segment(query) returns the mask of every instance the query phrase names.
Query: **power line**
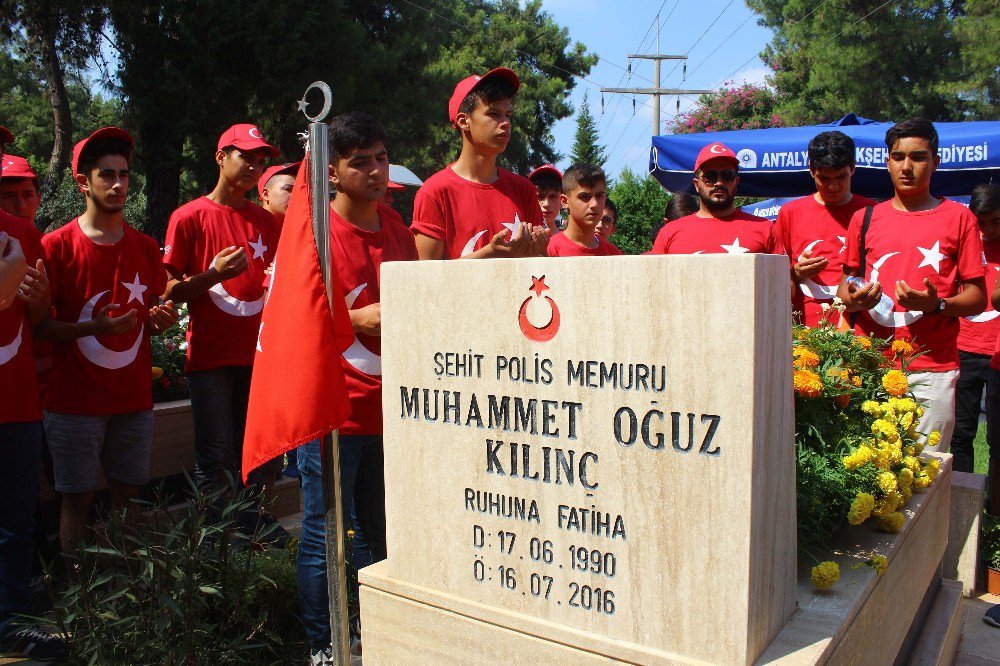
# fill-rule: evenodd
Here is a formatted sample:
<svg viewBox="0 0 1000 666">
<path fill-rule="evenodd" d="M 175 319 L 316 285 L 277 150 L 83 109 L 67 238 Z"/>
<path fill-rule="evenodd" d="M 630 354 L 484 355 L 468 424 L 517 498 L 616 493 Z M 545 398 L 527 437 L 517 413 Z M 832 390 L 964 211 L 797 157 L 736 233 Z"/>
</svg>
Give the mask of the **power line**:
<svg viewBox="0 0 1000 666">
<path fill-rule="evenodd" d="M 722 16 L 734 2 L 734 0 L 729 0 L 729 1 L 716 17 L 705 30 L 685 53 L 685 55 L 689 55 L 690 53 L 711 29 L 721 18 Z M 668 78 L 676 70 L 680 63 L 677 64 L 667 75 Z"/>
</svg>

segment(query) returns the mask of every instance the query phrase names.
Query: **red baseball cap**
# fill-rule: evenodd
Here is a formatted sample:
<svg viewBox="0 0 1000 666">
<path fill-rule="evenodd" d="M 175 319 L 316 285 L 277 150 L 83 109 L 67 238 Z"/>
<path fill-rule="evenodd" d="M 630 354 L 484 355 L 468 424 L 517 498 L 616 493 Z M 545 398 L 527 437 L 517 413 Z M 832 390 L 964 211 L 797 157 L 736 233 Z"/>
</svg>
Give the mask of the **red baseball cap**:
<svg viewBox="0 0 1000 666">
<path fill-rule="evenodd" d="M 277 175 L 286 174 L 296 176 L 301 162 L 295 162 L 279 165 L 275 165 L 268 168 L 264 171 L 261 177 L 258 181 L 258 194 L 262 200 L 264 190 L 268 181 L 273 177 Z"/>
<path fill-rule="evenodd" d="M 558 170 L 554 165 L 546 164 L 532 170 L 528 175 L 528 179 L 531 180 L 537 175 L 544 173 L 551 173 L 561 179 L 563 177 L 563 173 Z"/>
<path fill-rule="evenodd" d="M 693 169 L 697 171 L 703 163 L 709 160 L 719 158 L 726 158 L 731 160 L 738 169 L 739 164 L 739 160 L 734 152 L 729 148 L 720 142 L 714 142 L 701 149 L 698 155 Z"/>
<path fill-rule="evenodd" d="M 252 124 L 238 124 L 230 127 L 219 138 L 217 149 L 221 150 L 229 146 L 244 150 L 265 149 L 270 157 L 280 157 L 280 150 L 266 142 L 258 128 Z"/>
<path fill-rule="evenodd" d="M 25 158 L 15 155 L 5 154 L 2 158 L 2 168 L 0 168 L 0 178 L 28 178 L 37 179 L 37 175 Z"/>
<path fill-rule="evenodd" d="M 387 189 L 391 191 L 402 191 L 406 190 L 406 186 L 392 181 L 388 181 Z"/>
<path fill-rule="evenodd" d="M 516 93 L 520 86 L 520 81 L 517 75 L 513 70 L 503 67 L 499 67 L 491 70 L 482 76 L 476 75 L 469 76 L 458 83 L 455 88 L 449 102 L 449 120 L 454 124 L 456 120 L 459 108 L 462 102 L 477 85 L 488 78 L 495 77 L 499 77 L 505 79 L 514 87 Z"/>
<path fill-rule="evenodd" d="M 14 136 L 6 127 L 0 126 L 0 143 L 6 144 L 10 144 L 14 142 Z"/>
<path fill-rule="evenodd" d="M 106 138 L 112 138 L 124 140 L 128 144 L 129 152 L 129 159 L 131 159 L 131 153 L 134 146 L 134 142 L 132 137 L 126 130 L 116 127 L 105 127 L 97 130 L 88 137 L 78 142 L 73 149 L 71 166 L 72 170 L 71 173 L 74 177 L 78 172 L 78 165 L 81 154 L 91 140 Z"/>
</svg>

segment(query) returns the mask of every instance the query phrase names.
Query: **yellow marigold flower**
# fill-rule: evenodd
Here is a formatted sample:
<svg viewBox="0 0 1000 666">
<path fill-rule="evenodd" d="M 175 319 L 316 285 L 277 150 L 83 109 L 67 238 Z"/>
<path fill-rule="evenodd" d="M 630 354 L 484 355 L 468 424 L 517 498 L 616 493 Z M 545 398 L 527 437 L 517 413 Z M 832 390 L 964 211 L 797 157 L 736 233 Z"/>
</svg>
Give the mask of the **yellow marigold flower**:
<svg viewBox="0 0 1000 666">
<path fill-rule="evenodd" d="M 152 380 L 156 380 L 161 378 L 163 376 L 164 372 L 162 368 L 153 365 L 152 370 Z"/>
<path fill-rule="evenodd" d="M 875 452 L 870 448 L 866 446 L 861 446 L 843 459 L 845 467 L 849 470 L 858 469 L 872 460 L 875 456 Z"/>
<path fill-rule="evenodd" d="M 878 474 L 877 483 L 882 491 L 887 494 L 897 490 L 897 484 L 896 477 L 891 471 L 885 471 Z"/>
<path fill-rule="evenodd" d="M 888 559 L 882 555 L 874 554 L 867 563 L 871 568 L 875 570 L 877 576 L 883 575 L 887 569 L 888 565 Z"/>
<path fill-rule="evenodd" d="M 903 430 L 903 431 L 907 431 L 913 423 L 914 414 L 910 412 L 906 412 L 901 415 L 899 419 L 899 428 Z"/>
<path fill-rule="evenodd" d="M 916 411 L 917 407 L 917 403 L 911 398 L 906 397 L 904 398 L 898 398 L 894 397 L 889 401 L 895 411 L 901 413 L 912 413 Z"/>
<path fill-rule="evenodd" d="M 892 491 L 876 501 L 872 514 L 877 517 L 884 517 L 894 512 L 900 507 L 902 500 L 902 495 L 897 491 Z"/>
<path fill-rule="evenodd" d="M 924 447 L 925 446 L 921 443 L 917 442 L 913 445 L 916 456 L 917 455 L 918 455 L 923 451 Z"/>
<path fill-rule="evenodd" d="M 831 561 L 825 561 L 812 568 L 811 573 L 811 579 L 814 586 L 819 590 L 828 590 L 839 580 L 840 574 L 839 565 Z"/>
<path fill-rule="evenodd" d="M 936 459 L 932 459 L 928 464 L 924 466 L 923 471 L 931 481 L 935 480 L 939 472 L 940 468 L 940 462 Z"/>
<path fill-rule="evenodd" d="M 897 467 L 901 464 L 903 456 L 902 449 L 900 443 L 898 441 L 892 445 L 890 452 L 889 460 L 892 467 Z"/>
<path fill-rule="evenodd" d="M 885 440 L 890 443 L 894 443 L 899 440 L 899 434 L 895 424 L 883 418 L 873 422 L 871 428 L 873 434 Z"/>
<path fill-rule="evenodd" d="M 941 436 L 940 432 L 935 430 L 930 432 L 927 438 L 927 445 L 933 447 L 937 445 L 940 442 Z"/>
<path fill-rule="evenodd" d="M 923 416 L 926 410 L 922 407 L 917 407 L 916 412 L 918 418 Z"/>
<path fill-rule="evenodd" d="M 908 383 L 905 374 L 898 370 L 889 370 L 882 378 L 882 384 L 886 391 L 891 395 L 900 397 L 904 395 L 908 388 Z"/>
<path fill-rule="evenodd" d="M 909 488 L 911 487 L 914 479 L 914 474 L 912 470 L 906 467 L 905 467 L 899 471 L 897 475 L 897 484 L 900 489 Z"/>
<path fill-rule="evenodd" d="M 890 467 L 891 452 L 884 447 L 880 447 L 875 456 L 871 461 L 878 469 L 888 470 Z"/>
<path fill-rule="evenodd" d="M 892 352 L 897 356 L 910 356 L 914 350 L 913 346 L 908 342 L 904 340 L 896 340 L 892 343 L 891 348 Z"/>
<path fill-rule="evenodd" d="M 848 520 L 851 525 L 859 525 L 869 518 L 875 505 L 875 501 L 874 496 L 868 493 L 858 493 L 852 504 L 848 514 Z"/>
<path fill-rule="evenodd" d="M 796 393 L 801 396 L 811 398 L 822 396 L 823 387 L 820 377 L 814 372 L 807 370 L 795 370 L 793 376 L 793 385 Z"/>
<path fill-rule="evenodd" d="M 803 347 L 797 347 L 793 349 L 793 365 L 801 369 L 817 367 L 820 363 L 820 359 L 818 355 L 810 349 Z"/>
<path fill-rule="evenodd" d="M 921 470 L 922 466 L 919 458 L 911 455 L 906 455 L 901 462 L 904 467 L 910 470 L 912 474 L 917 475 Z"/>
<path fill-rule="evenodd" d="M 868 337 L 864 336 L 858 336 L 854 339 L 854 343 L 858 346 L 863 349 L 868 350 L 872 348 L 872 342 Z"/>
<path fill-rule="evenodd" d="M 905 517 L 902 513 L 897 511 L 877 518 L 878 528 L 882 531 L 890 533 L 897 533 L 901 530 L 905 523 Z"/>
<path fill-rule="evenodd" d="M 931 483 L 933 479 L 922 473 L 916 476 L 913 483 L 912 488 L 916 490 L 922 490 L 927 488 Z"/>
<path fill-rule="evenodd" d="M 900 494 L 901 492 L 903 507 L 912 497 L 913 493 L 912 486 L 907 486 L 900 489 Z"/>
<path fill-rule="evenodd" d="M 861 408 L 864 413 L 874 416 L 881 416 L 881 407 L 877 401 L 871 400 L 865 400 L 862 404 Z"/>
</svg>

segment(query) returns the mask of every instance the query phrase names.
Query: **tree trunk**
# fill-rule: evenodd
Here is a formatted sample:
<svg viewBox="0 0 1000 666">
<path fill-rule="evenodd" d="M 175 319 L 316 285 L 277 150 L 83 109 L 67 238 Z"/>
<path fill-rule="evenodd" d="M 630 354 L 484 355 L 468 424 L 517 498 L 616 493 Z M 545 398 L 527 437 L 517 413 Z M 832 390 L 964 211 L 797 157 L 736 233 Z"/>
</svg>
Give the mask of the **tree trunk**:
<svg viewBox="0 0 1000 666">
<path fill-rule="evenodd" d="M 55 19 L 50 15 L 40 24 L 41 34 L 29 36 L 40 55 L 54 121 L 54 143 L 48 170 L 42 184 L 42 198 L 54 196 L 62 179 L 65 170 L 69 167 L 72 135 L 72 116 L 66 89 L 64 72 L 56 46 Z M 40 216 L 35 225 L 42 231 L 53 221 Z"/>
<path fill-rule="evenodd" d="M 178 205 L 184 136 L 179 136 L 175 127 L 167 125 L 148 125 L 138 127 L 139 142 L 144 148 L 143 153 L 146 178 L 147 213 L 143 232 L 163 243 L 169 218 Z"/>
</svg>

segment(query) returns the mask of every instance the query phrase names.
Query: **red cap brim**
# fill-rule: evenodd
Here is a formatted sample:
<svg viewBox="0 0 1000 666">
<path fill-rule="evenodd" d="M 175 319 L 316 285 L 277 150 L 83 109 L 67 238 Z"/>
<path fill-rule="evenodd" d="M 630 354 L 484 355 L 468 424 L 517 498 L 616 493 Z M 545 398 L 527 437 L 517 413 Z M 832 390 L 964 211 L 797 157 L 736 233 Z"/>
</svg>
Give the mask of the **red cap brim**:
<svg viewBox="0 0 1000 666">
<path fill-rule="evenodd" d="M 131 158 L 131 153 L 134 148 L 134 141 L 131 135 L 124 129 L 117 127 L 105 127 L 97 130 L 88 137 L 80 141 L 75 145 L 73 150 L 71 168 L 73 177 L 78 173 L 78 165 L 80 156 L 85 148 L 91 140 L 106 138 L 114 138 L 123 140 L 129 145 L 129 158 Z"/>
</svg>

